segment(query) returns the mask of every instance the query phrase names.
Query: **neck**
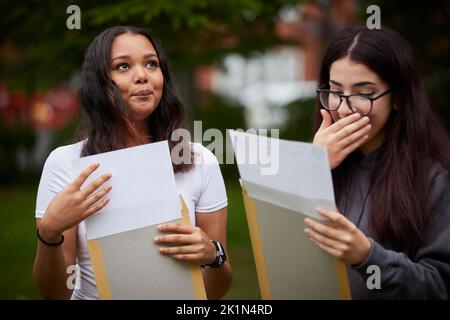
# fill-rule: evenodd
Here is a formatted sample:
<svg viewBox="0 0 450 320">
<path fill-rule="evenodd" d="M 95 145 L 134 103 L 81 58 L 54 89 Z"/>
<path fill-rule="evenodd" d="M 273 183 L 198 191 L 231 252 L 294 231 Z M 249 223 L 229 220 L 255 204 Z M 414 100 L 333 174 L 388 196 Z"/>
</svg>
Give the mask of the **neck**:
<svg viewBox="0 0 450 320">
<path fill-rule="evenodd" d="M 149 134 L 149 126 L 147 121 L 141 121 L 139 122 L 135 122 L 134 125 L 135 128 L 137 133 L 138 133 L 140 137 L 148 136 Z"/>
<path fill-rule="evenodd" d="M 149 129 L 148 122 L 146 121 L 141 121 L 139 122 L 137 121 L 132 123 L 133 125 L 134 132 L 133 133 L 134 137 L 129 140 L 127 144 L 129 148 L 130 147 L 135 146 L 147 143 L 150 143 L 151 141 L 149 133 Z"/>
</svg>

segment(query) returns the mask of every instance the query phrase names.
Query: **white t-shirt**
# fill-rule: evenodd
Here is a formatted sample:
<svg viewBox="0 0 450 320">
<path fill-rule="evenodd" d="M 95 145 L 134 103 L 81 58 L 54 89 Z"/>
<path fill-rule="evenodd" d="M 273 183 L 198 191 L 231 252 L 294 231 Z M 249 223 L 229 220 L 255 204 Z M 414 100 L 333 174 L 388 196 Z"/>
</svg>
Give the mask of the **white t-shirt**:
<svg viewBox="0 0 450 320">
<path fill-rule="evenodd" d="M 227 197 L 224 183 L 216 157 L 206 148 L 195 142 L 192 147 L 195 155 L 194 165 L 190 171 L 183 173 L 176 173 L 175 178 L 178 191 L 183 197 L 189 210 L 191 222 L 195 223 L 195 213 L 207 213 L 219 210 L 227 206 Z M 79 158 L 84 142 L 82 141 L 77 143 L 60 147 L 51 152 L 45 163 L 38 188 L 36 204 L 36 218 L 42 218 L 50 202 L 57 193 L 76 178 L 71 167 L 72 160 Z M 85 225 L 83 220 L 78 226 L 77 245 L 77 267 L 79 271 L 77 279 L 77 286 L 74 291 L 74 297 L 81 299 L 99 299 L 87 246 Z"/>
</svg>

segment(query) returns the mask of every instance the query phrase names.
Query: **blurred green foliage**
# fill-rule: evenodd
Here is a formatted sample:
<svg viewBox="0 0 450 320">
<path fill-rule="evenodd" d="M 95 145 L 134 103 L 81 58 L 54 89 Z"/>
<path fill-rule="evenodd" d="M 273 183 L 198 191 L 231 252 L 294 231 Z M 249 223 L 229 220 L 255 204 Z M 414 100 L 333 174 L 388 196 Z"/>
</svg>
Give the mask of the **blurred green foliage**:
<svg viewBox="0 0 450 320">
<path fill-rule="evenodd" d="M 0 2 L 0 81 L 6 81 L 9 88 L 14 91 L 21 90 L 30 95 L 39 90 L 47 90 L 61 81 L 66 82 L 70 79 L 76 79 L 82 65 L 85 49 L 98 33 L 111 26 L 131 24 L 151 29 L 160 40 L 171 61 L 175 74 L 180 81 L 180 85 L 189 114 L 200 108 L 206 112 L 199 111 L 199 117 L 206 120 L 208 127 L 220 127 L 221 125 L 245 127 L 243 117 L 235 117 L 235 108 L 226 108 L 227 102 L 215 100 L 211 108 L 199 104 L 193 83 L 194 75 L 193 71 L 196 67 L 220 62 L 222 57 L 231 52 L 247 55 L 272 46 L 282 40 L 275 37 L 274 24 L 281 6 L 298 2 L 294 0 L 277 0 L 266 2 L 255 0 L 230 1 L 210 0 L 194 0 L 172 1 L 161 0 L 95 1 L 80 0 L 75 2 L 66 0 L 52 2 L 41 0 L 31 0 L 24 2 L 5 0 Z M 0 170 L 4 176 L 1 181 L 14 177 L 17 170 L 16 158 L 18 150 L 23 147 L 21 132 L 22 128 L 17 128 L 2 135 Z M 65 24 L 71 13 L 66 13 L 67 7 L 74 4 L 78 5 L 81 11 L 81 30 L 69 30 Z M 52 147 L 68 143 L 75 130 L 76 122 L 71 122 L 67 127 L 54 132 Z M 215 121 L 214 116 L 221 120 L 228 118 L 229 122 Z M 210 116 L 207 110 L 215 110 Z"/>
<path fill-rule="evenodd" d="M 232 152 L 231 144 L 225 145 L 227 137 L 226 129 L 241 129 L 246 130 L 245 107 L 223 96 L 210 94 L 204 103 L 194 110 L 191 123 L 194 121 L 201 121 L 202 135 L 202 142 L 207 148 L 209 144 L 212 148 L 216 139 L 211 137 L 211 141 L 205 140 L 205 132 L 210 129 L 214 129 L 219 130 L 223 139 L 223 143 L 219 143 L 221 147 L 225 147 L 225 152 Z M 238 181 L 239 175 L 236 164 L 225 164 L 226 158 L 226 153 L 216 153 L 215 150 L 211 150 L 219 159 L 219 163 L 221 163 L 221 170 L 225 179 Z"/>
<path fill-rule="evenodd" d="M 1 228 L 0 237 L 0 299 L 36 299 L 38 295 L 32 280 L 32 269 L 36 245 L 34 212 L 36 195 L 36 185 L 24 186 L 22 184 L 21 188 L 11 187 L 7 188 L 0 186 L 0 224 Z"/>
<path fill-rule="evenodd" d="M 0 5 L 2 16 L 0 23 L 0 45 L 4 45 L 0 73 L 9 80 L 14 88 L 29 89 L 47 89 L 58 81 L 67 79 L 73 72 L 81 67 L 85 49 L 97 34 L 108 27 L 121 24 L 129 24 L 150 28 L 161 41 L 164 48 L 176 69 L 189 68 L 199 65 L 207 65 L 217 62 L 228 52 L 238 52 L 245 55 L 257 50 L 262 50 L 280 42 L 275 36 L 274 24 L 280 7 L 288 3 L 299 2 L 294 0 L 274 0 L 270 1 L 248 0 L 233 1 L 211 0 L 188 0 L 178 1 L 156 0 L 137 0 L 119 1 L 101 0 L 59 1 L 31 0 L 24 2 L 19 2 L 12 0 L 3 0 Z M 70 15 L 66 13 L 67 6 L 77 4 L 81 10 L 81 30 L 67 30 L 66 21 Z"/>
<path fill-rule="evenodd" d="M 283 107 L 287 114 L 287 120 L 283 126 L 280 131 L 280 138 L 290 140 L 303 141 L 307 142 L 312 141 L 313 133 L 312 127 L 313 121 L 313 114 L 315 107 L 316 99 L 299 99 L 294 101 Z"/>
<path fill-rule="evenodd" d="M 0 185 L 4 185 L 12 183 L 16 183 L 24 179 L 24 174 L 19 165 L 18 156 L 25 151 L 31 149 L 34 144 L 35 138 L 33 129 L 28 126 L 19 123 L 13 126 L 5 126 L 5 124 L 0 121 Z M 23 161 L 27 160 L 25 157 Z"/>
</svg>

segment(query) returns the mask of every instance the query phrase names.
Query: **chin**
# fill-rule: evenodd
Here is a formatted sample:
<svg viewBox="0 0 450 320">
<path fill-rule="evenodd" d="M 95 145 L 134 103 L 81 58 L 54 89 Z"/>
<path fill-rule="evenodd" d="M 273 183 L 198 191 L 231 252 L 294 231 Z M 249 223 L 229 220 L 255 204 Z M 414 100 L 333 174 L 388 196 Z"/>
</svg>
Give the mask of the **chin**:
<svg viewBox="0 0 450 320">
<path fill-rule="evenodd" d="M 144 120 L 150 116 L 154 111 L 156 108 L 152 106 L 148 106 L 142 107 L 144 106 L 140 106 L 138 107 L 134 107 L 130 108 L 130 112 L 132 116 L 133 120 L 140 121 Z"/>
<path fill-rule="evenodd" d="M 133 113 L 132 117 L 131 117 L 133 121 L 137 122 L 141 122 L 147 119 L 151 116 L 152 112 L 147 112 L 149 113 L 141 113 L 137 114 Z"/>
</svg>

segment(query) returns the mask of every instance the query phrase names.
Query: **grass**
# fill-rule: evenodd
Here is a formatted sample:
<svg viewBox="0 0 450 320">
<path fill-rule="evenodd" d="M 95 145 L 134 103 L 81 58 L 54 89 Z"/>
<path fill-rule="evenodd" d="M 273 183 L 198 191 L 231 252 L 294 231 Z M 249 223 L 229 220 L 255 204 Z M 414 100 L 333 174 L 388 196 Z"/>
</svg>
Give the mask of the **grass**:
<svg viewBox="0 0 450 320">
<path fill-rule="evenodd" d="M 40 299 L 32 280 L 32 267 L 34 259 L 36 246 L 34 211 L 37 187 L 37 185 L 30 185 L 0 188 L 0 299 Z M 241 192 L 237 181 L 226 181 L 229 202 L 228 213 L 228 232 L 229 254 L 234 274 L 234 279 L 231 287 L 224 299 L 259 299 L 260 297 L 255 267 L 248 233 L 248 229 L 244 211 Z"/>
<path fill-rule="evenodd" d="M 0 266 L 0 299 L 35 299 L 39 297 L 32 281 L 32 267 L 34 259 L 36 246 L 35 227 L 34 213 L 36 192 L 37 186 L 26 186 L 17 188 L 0 189 Z"/>
</svg>

